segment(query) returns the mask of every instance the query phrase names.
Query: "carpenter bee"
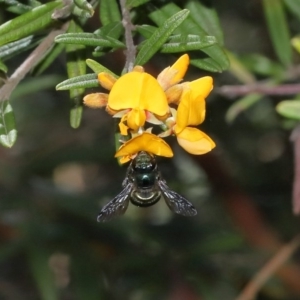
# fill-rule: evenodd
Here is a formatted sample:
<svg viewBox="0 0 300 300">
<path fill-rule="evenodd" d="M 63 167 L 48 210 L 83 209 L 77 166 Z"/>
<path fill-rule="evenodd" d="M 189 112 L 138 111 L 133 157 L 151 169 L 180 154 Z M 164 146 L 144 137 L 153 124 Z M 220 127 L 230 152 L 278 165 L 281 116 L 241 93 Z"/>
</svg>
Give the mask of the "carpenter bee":
<svg viewBox="0 0 300 300">
<path fill-rule="evenodd" d="M 195 216 L 197 212 L 193 205 L 183 197 L 169 188 L 165 180 L 161 177 L 155 158 L 145 151 L 140 151 L 132 161 L 128 167 L 126 176 L 122 184 L 124 189 L 112 200 L 102 208 L 97 218 L 97 222 L 103 222 L 111 220 L 114 217 L 124 214 L 128 207 L 130 199 L 132 204 L 141 207 L 145 207 L 153 205 L 159 201 L 161 197 L 163 197 L 168 207 L 177 214 L 185 216 Z"/>
</svg>

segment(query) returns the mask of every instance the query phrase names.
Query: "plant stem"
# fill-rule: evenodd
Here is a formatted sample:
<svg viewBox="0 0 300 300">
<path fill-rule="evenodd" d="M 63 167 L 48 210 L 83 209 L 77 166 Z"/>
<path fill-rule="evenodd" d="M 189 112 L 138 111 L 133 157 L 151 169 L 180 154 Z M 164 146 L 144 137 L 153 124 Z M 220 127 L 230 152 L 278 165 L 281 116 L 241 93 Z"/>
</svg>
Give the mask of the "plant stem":
<svg viewBox="0 0 300 300">
<path fill-rule="evenodd" d="M 289 243 L 283 246 L 279 250 L 255 275 L 252 279 L 246 286 L 241 293 L 235 300 L 253 300 L 256 296 L 259 291 L 269 278 L 273 276 L 277 269 L 279 269 L 295 252 L 298 248 L 300 244 L 300 236 L 298 235 Z"/>
<path fill-rule="evenodd" d="M 246 85 L 225 85 L 219 88 L 217 91 L 220 94 L 229 97 L 234 97 L 243 96 L 252 93 L 258 93 L 268 95 L 278 96 L 283 95 L 294 95 L 300 93 L 300 84 L 285 84 L 276 86 L 272 86 L 264 84 L 258 83 L 254 83 L 256 84 Z"/>
<path fill-rule="evenodd" d="M 124 69 L 125 72 L 128 72 L 132 70 L 134 66 L 134 64 L 136 53 L 136 47 L 134 44 L 132 33 L 132 28 L 133 30 L 134 26 L 131 21 L 129 9 L 126 6 L 126 0 L 120 0 L 120 4 L 122 12 L 122 24 L 125 30 L 126 53 L 126 61 Z"/>
<path fill-rule="evenodd" d="M 15 71 L 0 89 L 0 102 L 9 99 L 12 92 L 16 87 L 19 83 L 34 66 L 42 59 L 44 55 L 51 47 L 54 42 L 55 37 L 60 34 L 64 33 L 67 29 L 68 25 L 68 22 L 62 25 L 60 29 L 52 30 L 47 36 L 28 57 Z"/>
</svg>

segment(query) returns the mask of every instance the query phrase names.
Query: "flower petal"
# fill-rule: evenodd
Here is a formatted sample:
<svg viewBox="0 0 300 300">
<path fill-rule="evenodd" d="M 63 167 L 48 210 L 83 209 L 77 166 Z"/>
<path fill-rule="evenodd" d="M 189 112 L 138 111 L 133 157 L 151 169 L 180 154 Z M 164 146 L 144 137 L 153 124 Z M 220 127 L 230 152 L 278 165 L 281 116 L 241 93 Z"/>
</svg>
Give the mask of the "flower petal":
<svg viewBox="0 0 300 300">
<path fill-rule="evenodd" d="M 213 140 L 207 135 L 203 132 L 197 129 L 198 128 L 186 127 L 178 136 L 177 134 L 177 139 L 180 146 L 186 150 L 188 152 L 195 155 L 199 155 L 204 154 L 210 151 L 216 146 Z"/>
<path fill-rule="evenodd" d="M 127 123 L 128 127 L 136 131 L 137 130 L 141 127 L 144 126 L 146 119 L 146 115 L 144 110 L 133 108 L 127 115 Z"/>
<path fill-rule="evenodd" d="M 158 75 L 157 80 L 165 91 L 167 89 L 172 85 L 176 84 L 182 80 L 187 70 L 189 63 L 189 57 L 187 54 L 183 54 L 172 66 L 166 68 Z"/>
<path fill-rule="evenodd" d="M 155 115 L 149 112 L 147 112 L 146 115 L 146 120 L 147 122 L 152 124 L 159 125 L 163 124 L 163 122 L 157 118 L 156 119 Z"/>
<path fill-rule="evenodd" d="M 124 156 L 119 158 L 118 159 L 119 163 L 122 164 L 129 162 L 132 158 L 131 156 Z"/>
<path fill-rule="evenodd" d="M 183 86 L 179 84 L 176 84 L 166 90 L 165 92 L 167 99 L 167 100 L 169 104 L 173 103 L 178 105 L 180 101 L 181 96 L 183 91 Z"/>
<path fill-rule="evenodd" d="M 213 88 L 213 81 L 212 77 L 208 76 L 204 76 L 206 77 L 203 77 L 193 81 L 187 83 L 188 87 L 192 90 L 192 97 L 195 98 L 199 97 L 200 95 L 202 98 L 206 98 L 209 94 Z"/>
<path fill-rule="evenodd" d="M 188 126 L 188 123 L 190 111 L 189 107 L 191 92 L 189 89 L 185 89 L 183 92 L 177 111 L 176 120 L 176 124 L 174 127 L 174 131 L 176 135 L 180 133 L 184 128 Z"/>
<path fill-rule="evenodd" d="M 128 131 L 129 127 L 123 123 L 127 121 L 127 114 L 124 114 L 119 123 L 119 126 L 120 134 L 123 135 L 127 136 L 128 135 Z"/>
<path fill-rule="evenodd" d="M 108 73 L 102 72 L 98 74 L 98 79 L 102 87 L 108 90 L 111 90 L 113 86 L 117 80 L 117 78 Z"/>
<path fill-rule="evenodd" d="M 141 66 L 137 65 L 133 67 L 132 71 L 135 72 L 142 72 L 140 73 L 144 72 L 144 68 Z"/>
<path fill-rule="evenodd" d="M 160 85 L 158 83 L 156 79 L 147 73 L 134 72 L 130 72 L 120 77 L 114 85 L 109 95 L 108 105 L 111 109 L 118 110 L 130 108 L 135 108 L 143 110 L 147 110 L 160 116 L 165 115 L 169 110 L 167 101 L 166 96 Z"/>
<path fill-rule="evenodd" d="M 108 94 L 102 93 L 94 93 L 86 95 L 83 99 L 83 103 L 87 106 L 91 108 L 100 108 L 106 106 L 108 101 Z"/>
<path fill-rule="evenodd" d="M 141 151 L 145 151 L 159 156 L 169 157 L 173 157 L 173 153 L 169 145 L 162 139 L 153 134 L 147 132 L 143 132 L 142 134 L 135 137 L 131 139 L 122 145 L 121 146 L 115 155 L 115 157 L 126 156 L 135 154 Z"/>
</svg>

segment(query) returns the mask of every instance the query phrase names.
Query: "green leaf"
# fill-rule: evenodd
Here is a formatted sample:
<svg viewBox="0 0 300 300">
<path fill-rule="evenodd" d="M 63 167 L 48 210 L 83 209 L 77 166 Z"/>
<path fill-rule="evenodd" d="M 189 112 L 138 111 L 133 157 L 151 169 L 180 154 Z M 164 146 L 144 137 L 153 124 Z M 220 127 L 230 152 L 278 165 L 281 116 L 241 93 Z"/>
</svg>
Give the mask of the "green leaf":
<svg viewBox="0 0 300 300">
<path fill-rule="evenodd" d="M 58 7 L 63 5 L 61 1 L 54 1 L 47 4 L 38 7 L 22 15 L 17 17 L 12 20 L 5 23 L 0 26 L 0 46 L 8 43 L 22 38 L 32 34 L 35 32 L 45 28 L 50 24 L 54 22 L 54 21 L 51 17 L 53 10 Z"/>
<path fill-rule="evenodd" d="M 76 299 L 91 300 L 100 300 L 107 299 L 107 293 L 103 292 L 105 288 L 101 282 L 104 280 L 99 280 L 99 266 L 96 262 L 88 247 L 84 246 L 83 249 L 75 249 L 72 253 L 71 259 L 72 263 L 72 277 L 73 289 Z M 81 239 L 77 238 L 78 239 L 73 241 L 78 244 L 86 245 L 86 240 Z"/>
<path fill-rule="evenodd" d="M 99 10 L 100 14 L 100 20 L 103 25 L 106 25 L 110 23 L 118 21 L 120 22 L 121 20 L 121 16 L 118 4 L 116 0 L 101 0 L 100 2 L 100 6 Z"/>
<path fill-rule="evenodd" d="M 291 13 L 295 15 L 298 19 L 300 22 L 300 1 L 298 0 L 284 0 L 284 3 L 290 12 Z"/>
<path fill-rule="evenodd" d="M 211 60 L 204 59 L 200 64 L 198 59 L 197 64 L 198 67 L 203 65 L 208 67 L 207 70 L 215 69 L 216 71 L 220 72 L 227 69 L 229 66 L 229 60 L 227 57 L 225 52 L 220 45 L 216 44 L 200 50 L 213 59 L 216 62 L 212 65 Z M 209 34 L 197 23 L 189 16 L 188 16 L 184 22 L 176 29 L 174 33 L 183 34 L 183 35 L 194 34 L 198 35 L 203 38 Z M 173 3 L 169 3 L 161 8 L 160 10 L 157 10 L 149 14 L 150 19 L 154 21 L 158 26 L 161 26 L 164 20 L 177 12 L 181 10 L 180 8 Z"/>
<path fill-rule="evenodd" d="M 104 36 L 98 34 L 82 32 L 83 33 L 67 33 L 59 35 L 55 38 L 55 42 L 59 43 L 68 44 L 76 44 L 88 46 L 98 46 L 116 48 L 124 48 L 125 46 L 124 44 L 116 39 L 110 37 Z"/>
<path fill-rule="evenodd" d="M 216 61 L 209 57 L 205 57 L 207 58 L 195 59 L 190 59 L 190 64 L 198 68 L 212 72 L 222 72 L 223 70 L 223 69 Z"/>
<path fill-rule="evenodd" d="M 168 39 L 172 33 L 187 17 L 190 11 L 187 10 L 182 10 L 173 15 L 163 23 L 143 45 L 140 50 L 136 58 L 135 65 L 142 65 L 146 63 L 162 46 Z"/>
<path fill-rule="evenodd" d="M 128 0 L 126 1 L 126 5 L 128 8 L 132 8 L 137 7 L 146 3 L 150 1 L 148 0 Z"/>
<path fill-rule="evenodd" d="M 85 51 L 85 46 L 81 45 L 73 44 L 66 44 L 67 62 L 67 69 L 68 77 L 72 78 L 84 75 L 86 74 Z M 85 91 L 85 88 L 70 89 L 70 98 L 74 105 L 70 112 L 70 121 L 71 127 L 75 128 L 79 127 L 81 121 L 82 111 L 82 98 Z M 81 34 L 83 30 L 78 24 L 73 21 L 71 21 L 68 29 L 68 33 Z"/>
<path fill-rule="evenodd" d="M 124 31 L 124 28 L 121 22 L 117 21 L 118 22 L 113 22 L 106 25 L 100 28 L 94 32 L 94 34 L 111 37 L 115 39 L 118 39 Z"/>
<path fill-rule="evenodd" d="M 32 10 L 35 7 L 40 5 L 42 4 L 36 1 L 27 1 L 27 3 L 26 5 L 18 1 L 14 0 L 1 0 L 0 3 L 3 2 L 7 5 L 9 5 L 9 8 L 8 6 L 7 10 L 16 14 L 23 14 L 27 12 Z"/>
<path fill-rule="evenodd" d="M 99 87 L 99 82 L 95 73 L 91 73 L 93 74 L 87 74 L 68 79 L 60 83 L 56 86 L 56 90 L 67 90 L 79 88 L 86 88 Z"/>
<path fill-rule="evenodd" d="M 42 90 L 49 89 L 49 88 L 53 89 L 53 85 L 54 86 L 61 80 L 62 76 L 54 75 L 43 75 L 45 76 L 31 77 L 30 77 L 21 82 L 13 92 L 11 96 L 11 101 L 18 100 L 23 97 L 27 95 L 34 94 Z"/>
<path fill-rule="evenodd" d="M 63 44 L 55 44 L 53 48 L 51 49 L 50 50 L 43 59 L 37 66 L 34 71 L 34 75 L 39 75 L 45 71 L 54 61 L 60 54 L 65 48 L 65 45 Z"/>
<path fill-rule="evenodd" d="M 75 129 L 79 127 L 81 122 L 82 117 L 83 109 L 82 105 L 76 105 L 71 109 L 70 114 L 70 123 L 71 127 Z"/>
<path fill-rule="evenodd" d="M 300 120 L 300 100 L 286 100 L 279 103 L 278 103 L 276 107 L 276 111 L 281 115 L 287 118 L 291 119 Z"/>
<path fill-rule="evenodd" d="M 118 40 L 124 31 L 124 28 L 121 22 L 112 22 L 114 23 L 110 23 L 102 27 L 94 32 L 95 34 L 103 36 L 112 38 Z M 97 53 L 98 52 L 102 52 L 105 47 L 101 47 L 99 46 L 95 48 L 96 55 Z"/>
<path fill-rule="evenodd" d="M 54 281 L 54 276 L 52 272 L 49 267 L 50 251 L 43 247 L 35 245 L 31 245 L 28 254 L 28 262 L 34 279 L 40 294 L 39 299 L 44 300 L 58 300 L 58 292 L 55 286 Z"/>
<path fill-rule="evenodd" d="M 34 38 L 34 36 L 32 35 L 22 39 L 12 42 L 9 43 L 0 47 L 0 58 L 5 59 L 9 59 L 9 58 L 29 49 L 33 47 L 40 42 L 40 39 Z"/>
<path fill-rule="evenodd" d="M 227 55 L 230 61 L 230 70 L 229 68 L 230 73 L 236 77 L 237 79 L 243 83 L 248 84 L 252 84 L 256 81 L 255 77 L 236 56 L 236 55 L 231 52 L 227 51 Z"/>
<path fill-rule="evenodd" d="M 185 7 L 186 8 L 190 10 L 190 15 L 194 22 L 195 22 L 200 26 L 210 35 L 215 36 L 220 45 L 224 45 L 224 40 L 223 33 L 216 10 L 211 7 L 206 6 L 201 2 L 193 0 L 189 0 Z"/>
<path fill-rule="evenodd" d="M 87 59 L 86 62 L 87 65 L 97 74 L 102 73 L 100 72 L 105 72 L 110 74 L 116 78 L 120 77 L 118 76 L 108 69 L 99 63 L 91 59 Z"/>
<path fill-rule="evenodd" d="M 78 18 L 81 19 L 88 19 L 92 17 L 93 15 L 89 12 L 85 10 L 78 7 L 79 6 L 74 6 L 72 11 L 72 15 L 80 17 Z"/>
<path fill-rule="evenodd" d="M 7 69 L 8 70 L 6 65 L 0 60 L 0 70 L 4 72 L 5 73 L 7 73 Z"/>
<path fill-rule="evenodd" d="M 263 95 L 255 93 L 247 95 L 246 96 L 234 102 L 230 107 L 226 113 L 225 118 L 228 123 L 232 123 L 236 118 L 239 114 L 246 110 L 251 106 L 260 100 L 263 96 Z"/>
<path fill-rule="evenodd" d="M 281 64 L 274 62 L 268 58 L 262 55 L 258 54 L 251 54 L 241 57 L 242 62 L 250 71 L 260 75 L 266 76 L 270 76 L 278 78 L 283 78 L 285 70 L 284 69 Z"/>
<path fill-rule="evenodd" d="M 188 51 L 199 50 L 217 43 L 217 39 L 213 36 L 209 36 L 201 37 L 198 35 L 196 35 L 191 34 L 186 36 L 180 35 L 175 35 L 170 37 L 169 41 L 162 46 L 162 50 L 160 51 L 163 53 L 169 53 L 184 52 Z"/>
<path fill-rule="evenodd" d="M 143 25 L 136 25 L 136 30 L 143 36 L 148 39 L 149 38 L 150 38 L 157 29 L 157 27 L 145 24 Z"/>
<path fill-rule="evenodd" d="M 5 147 L 11 148 L 14 144 L 17 138 L 17 131 L 15 125 L 15 119 L 13 110 L 11 105 L 10 105 L 8 100 L 7 100 L 0 103 L 0 143 Z"/>
<path fill-rule="evenodd" d="M 93 7 L 90 3 L 85 0 L 74 0 L 74 3 L 80 8 L 88 13 L 90 17 L 92 17 L 94 13 L 94 11 Z"/>
<path fill-rule="evenodd" d="M 288 66 L 292 63 L 292 50 L 290 42 L 290 35 L 285 14 L 284 13 L 284 9 L 282 4 L 282 0 L 263 0 L 264 11 L 269 31 L 273 46 L 276 54 L 279 59 L 283 65 Z"/>
</svg>

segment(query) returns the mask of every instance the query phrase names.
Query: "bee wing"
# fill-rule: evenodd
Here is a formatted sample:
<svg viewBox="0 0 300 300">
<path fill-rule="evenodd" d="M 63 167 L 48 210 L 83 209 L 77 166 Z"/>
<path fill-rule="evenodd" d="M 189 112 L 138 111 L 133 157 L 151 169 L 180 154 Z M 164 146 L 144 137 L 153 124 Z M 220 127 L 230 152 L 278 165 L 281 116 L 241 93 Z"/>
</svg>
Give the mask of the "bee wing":
<svg viewBox="0 0 300 300">
<path fill-rule="evenodd" d="M 166 203 L 171 210 L 176 213 L 185 216 L 194 216 L 198 213 L 197 212 L 194 206 L 187 200 L 185 198 L 169 188 L 164 180 L 158 180 L 157 183 L 164 197 Z"/>
<path fill-rule="evenodd" d="M 129 201 L 130 196 L 132 191 L 133 185 L 134 184 L 130 183 L 113 199 L 107 204 L 104 206 L 98 215 L 97 220 L 99 222 L 105 222 L 110 220 L 113 218 L 124 214 L 128 207 Z"/>
</svg>

